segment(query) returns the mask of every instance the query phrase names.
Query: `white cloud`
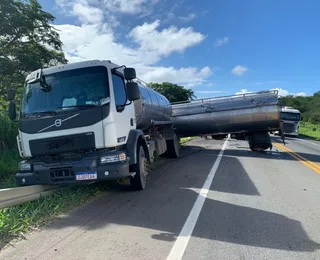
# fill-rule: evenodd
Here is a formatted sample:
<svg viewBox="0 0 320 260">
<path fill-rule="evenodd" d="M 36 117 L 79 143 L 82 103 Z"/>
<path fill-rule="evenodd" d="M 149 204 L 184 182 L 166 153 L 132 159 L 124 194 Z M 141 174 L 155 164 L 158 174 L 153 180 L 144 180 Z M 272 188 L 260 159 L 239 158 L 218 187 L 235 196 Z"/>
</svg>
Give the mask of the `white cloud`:
<svg viewBox="0 0 320 260">
<path fill-rule="evenodd" d="M 179 21 L 185 22 L 189 22 L 194 19 L 196 18 L 196 14 L 192 13 L 191 13 L 187 16 L 183 16 L 177 17 L 181 20 Z"/>
<path fill-rule="evenodd" d="M 213 73 L 209 67 L 205 67 L 200 70 L 196 68 L 192 67 L 175 69 L 174 67 L 153 67 L 150 66 L 146 67 L 137 68 L 137 72 L 145 82 L 162 82 L 166 81 L 174 83 L 183 85 L 186 87 L 192 87 L 203 83 L 207 77 L 208 77 Z"/>
<path fill-rule="evenodd" d="M 233 74 L 239 76 L 241 76 L 248 71 L 248 68 L 244 66 L 239 65 L 235 67 L 234 67 L 231 72 Z"/>
<path fill-rule="evenodd" d="M 281 96 L 286 96 L 290 95 L 297 96 L 306 96 L 308 95 L 304 92 L 293 93 L 288 91 L 288 90 L 280 88 L 274 88 L 269 90 L 277 90 L 280 97 Z M 253 93 L 253 92 L 246 89 L 241 89 L 240 91 L 235 93 L 236 94 L 244 94 Z"/>
<path fill-rule="evenodd" d="M 104 3 L 107 8 L 117 12 L 130 13 L 134 14 L 137 13 L 141 13 L 145 7 L 145 5 L 147 2 L 147 0 L 105 0 Z"/>
<path fill-rule="evenodd" d="M 171 45 L 168 45 L 168 50 L 163 46 L 158 49 L 152 49 L 157 47 L 153 45 L 151 41 L 145 43 L 137 49 L 131 48 L 116 42 L 115 38 L 112 32 L 107 30 L 103 32 L 99 30 L 99 26 L 93 25 L 84 25 L 80 26 L 72 25 L 57 25 L 56 28 L 60 30 L 60 37 L 64 44 L 63 48 L 69 61 L 73 62 L 92 59 L 109 59 L 114 62 L 120 64 L 125 64 L 128 66 L 133 66 L 137 69 L 138 77 L 148 82 L 152 81 L 155 82 L 169 81 L 170 82 L 184 84 L 188 87 L 205 82 L 203 81 L 213 73 L 209 67 L 205 67 L 199 70 L 193 67 L 175 69 L 174 67 L 158 67 L 152 65 L 159 61 L 163 55 L 167 55 L 175 51 L 181 51 L 188 48 L 185 41 L 182 47 L 171 39 Z"/>
<path fill-rule="evenodd" d="M 144 23 L 143 25 L 134 27 L 129 35 L 140 45 L 140 49 L 147 52 L 154 51 L 161 55 L 168 55 L 175 51 L 180 52 L 184 51 L 187 48 L 198 44 L 204 40 L 205 36 L 200 33 L 194 32 L 191 27 L 178 29 L 177 27 L 171 26 L 161 31 L 156 30 L 160 24 L 160 20 L 157 20 L 152 23 Z"/>
<path fill-rule="evenodd" d="M 98 1 L 94 0 L 55 0 L 56 4 L 62 8 L 68 9 L 71 6 L 78 4 L 95 7 L 106 12 L 115 12 L 122 13 L 135 14 L 142 13 L 148 11 L 148 9 L 152 8 L 155 4 L 159 2 L 158 0 L 102 0 Z"/>
<path fill-rule="evenodd" d="M 222 37 L 224 38 L 220 38 L 216 39 L 215 44 L 216 48 L 217 47 L 228 44 L 229 42 L 229 37 Z"/>
<path fill-rule="evenodd" d="M 146 23 L 141 26 L 137 26 L 131 31 L 130 35 L 133 39 L 133 41 L 139 44 L 139 48 L 130 48 L 120 43 L 117 43 L 113 32 L 110 28 L 104 28 L 99 25 L 92 25 L 86 24 L 81 26 L 73 25 L 54 25 L 59 31 L 62 42 L 64 43 L 63 48 L 69 61 L 76 61 L 88 59 L 109 59 L 117 63 L 122 63 L 132 65 L 150 65 L 155 63 L 160 60 L 162 56 L 166 56 L 174 52 L 181 52 L 192 46 L 200 43 L 204 37 L 202 34 L 195 32 L 191 29 L 187 29 L 183 28 L 179 30 L 176 28 L 171 28 L 167 30 L 157 31 L 156 29 L 159 25 L 158 21 L 148 24 Z M 160 42 L 163 44 L 156 44 Z"/>
<path fill-rule="evenodd" d="M 63 43 L 63 49 L 67 59 L 71 62 L 75 62 L 85 60 L 97 59 L 101 60 L 105 59 L 121 65 L 134 66 L 138 72 L 138 77 L 147 82 L 161 82 L 166 81 L 175 83 L 190 87 L 204 83 L 212 73 L 209 67 L 198 68 L 192 67 L 183 67 L 179 68 L 155 66 L 161 59 L 175 52 L 181 53 L 185 51 L 189 48 L 201 43 L 207 37 L 199 32 L 194 31 L 192 27 L 186 27 L 178 28 L 174 26 L 159 29 L 160 25 L 160 20 L 155 20 L 152 22 L 136 26 L 127 33 L 126 44 L 119 41 L 115 33 L 115 26 L 119 23 L 116 18 L 118 17 L 117 12 L 127 13 L 129 15 L 141 14 L 156 4 L 159 0 L 115 0 L 111 1 L 107 0 L 102 0 L 98 3 L 93 0 L 56 0 L 56 2 L 66 14 L 76 16 L 80 23 L 79 25 L 69 24 L 54 25 L 59 31 L 60 37 Z M 119 32 L 117 29 L 117 36 Z"/>
<path fill-rule="evenodd" d="M 120 25 L 116 18 L 118 14 L 122 14 L 139 15 L 139 17 L 152 14 L 154 7 L 160 0 L 98 0 L 55 0 L 55 2 L 60 9 L 60 11 L 70 16 L 77 16 L 81 23 L 101 23 L 102 21 L 110 27 L 115 27 Z"/>
<path fill-rule="evenodd" d="M 304 92 L 292 93 L 285 89 L 279 88 L 274 88 L 270 90 L 277 90 L 280 97 L 281 96 L 286 96 L 290 95 L 295 96 L 306 96 L 308 95 Z"/>
<path fill-rule="evenodd" d="M 101 23 L 103 20 L 103 14 L 101 10 L 95 7 L 89 6 L 86 4 L 81 3 L 77 3 L 73 5 L 72 12 L 74 15 L 78 16 L 81 22 L 84 23 Z"/>
<path fill-rule="evenodd" d="M 244 94 L 251 93 L 253 92 L 246 90 L 248 89 L 241 89 L 240 92 L 236 92 L 235 94 L 237 95 L 240 94 Z"/>
<path fill-rule="evenodd" d="M 225 91 L 215 90 L 206 90 L 202 91 L 196 91 L 197 93 L 206 94 L 217 94 L 222 93 Z"/>
</svg>

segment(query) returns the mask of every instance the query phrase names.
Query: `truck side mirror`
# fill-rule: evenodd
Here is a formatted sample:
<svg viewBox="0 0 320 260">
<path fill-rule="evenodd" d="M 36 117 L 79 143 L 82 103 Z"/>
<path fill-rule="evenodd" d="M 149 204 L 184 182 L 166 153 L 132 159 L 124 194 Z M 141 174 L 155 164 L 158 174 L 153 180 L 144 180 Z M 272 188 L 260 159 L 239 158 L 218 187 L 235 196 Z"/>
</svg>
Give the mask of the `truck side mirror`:
<svg viewBox="0 0 320 260">
<path fill-rule="evenodd" d="M 133 82 L 127 82 L 126 84 L 128 100 L 130 101 L 134 101 L 140 99 L 140 93 L 139 88 L 137 83 Z"/>
<path fill-rule="evenodd" d="M 124 71 L 124 78 L 129 81 L 130 80 L 132 80 L 136 78 L 136 72 L 134 68 L 125 68 Z"/>
<path fill-rule="evenodd" d="M 7 98 L 9 101 L 13 101 L 15 99 L 16 93 L 16 89 L 10 88 L 9 90 L 8 88 L 7 94 Z"/>
<path fill-rule="evenodd" d="M 8 115 L 9 117 L 13 122 L 16 118 L 16 104 L 11 100 L 8 107 Z"/>
</svg>

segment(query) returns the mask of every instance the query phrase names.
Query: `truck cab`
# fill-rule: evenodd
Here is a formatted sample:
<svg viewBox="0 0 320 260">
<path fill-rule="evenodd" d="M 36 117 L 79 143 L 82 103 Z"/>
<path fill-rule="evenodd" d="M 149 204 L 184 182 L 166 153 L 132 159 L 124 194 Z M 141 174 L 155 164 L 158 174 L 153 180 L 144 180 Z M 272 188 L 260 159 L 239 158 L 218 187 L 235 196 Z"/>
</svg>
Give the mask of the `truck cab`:
<svg viewBox="0 0 320 260">
<path fill-rule="evenodd" d="M 179 141 L 172 127 L 171 120 L 171 110 L 165 109 L 170 105 L 168 100 L 160 94 L 138 85 L 135 69 L 118 65 L 106 60 L 92 60 L 36 70 L 26 77 L 22 93 L 18 124 L 19 132 L 17 138 L 18 147 L 20 155 L 23 159 L 20 163 L 16 177 L 17 186 L 31 185 L 70 184 L 127 179 L 132 188 L 140 190 L 145 188 L 149 165 L 153 160 L 155 154 L 161 155 L 167 152 L 172 157 L 178 157 Z M 12 120 L 16 119 L 15 91 L 11 88 L 8 92 L 9 108 L 9 115 Z"/>
<path fill-rule="evenodd" d="M 283 126 L 283 131 L 284 135 L 297 136 L 299 135 L 299 129 L 300 125 L 301 115 L 300 111 L 291 107 L 290 107 L 284 106 L 286 107 L 282 107 L 280 116 Z"/>
</svg>

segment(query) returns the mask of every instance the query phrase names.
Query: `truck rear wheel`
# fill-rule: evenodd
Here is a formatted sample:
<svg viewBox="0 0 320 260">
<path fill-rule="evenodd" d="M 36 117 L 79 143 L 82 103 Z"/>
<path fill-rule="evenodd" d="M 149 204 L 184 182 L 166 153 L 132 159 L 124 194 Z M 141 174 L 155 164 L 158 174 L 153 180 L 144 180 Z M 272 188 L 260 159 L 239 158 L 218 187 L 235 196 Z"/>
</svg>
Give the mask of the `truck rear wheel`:
<svg viewBox="0 0 320 260">
<path fill-rule="evenodd" d="M 214 135 L 210 136 L 213 138 L 211 139 L 218 140 L 222 140 L 226 138 L 227 138 L 228 135 L 224 134 L 220 134 L 222 135 Z"/>
<path fill-rule="evenodd" d="M 267 132 L 257 132 L 249 134 L 249 138 L 248 140 L 249 144 L 249 148 L 253 151 L 257 151 L 260 152 L 265 150 L 269 148 L 272 149 L 272 144 L 269 133 Z"/>
<path fill-rule="evenodd" d="M 167 149 L 166 156 L 169 158 L 178 158 L 180 153 L 180 144 L 179 139 L 176 134 L 175 132 L 172 140 L 167 140 Z"/>
<path fill-rule="evenodd" d="M 133 166 L 135 173 L 134 177 L 130 180 L 131 184 L 131 188 L 135 190 L 144 190 L 146 186 L 146 182 L 148 173 L 149 166 L 148 168 L 148 160 L 146 156 L 145 151 L 142 145 L 138 143 L 137 152 L 137 163 Z"/>
</svg>

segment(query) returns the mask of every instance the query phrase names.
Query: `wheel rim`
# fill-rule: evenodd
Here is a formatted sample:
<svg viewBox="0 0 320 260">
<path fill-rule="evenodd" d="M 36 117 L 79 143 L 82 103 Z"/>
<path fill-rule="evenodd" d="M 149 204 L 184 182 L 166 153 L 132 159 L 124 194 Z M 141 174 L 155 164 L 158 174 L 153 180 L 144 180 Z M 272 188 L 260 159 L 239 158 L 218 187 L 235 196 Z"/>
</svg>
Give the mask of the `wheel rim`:
<svg viewBox="0 0 320 260">
<path fill-rule="evenodd" d="M 140 176 L 142 187 L 144 188 L 146 184 L 146 180 L 148 172 L 147 163 L 146 156 L 145 158 L 145 153 L 143 147 L 142 148 L 141 146 L 139 155 L 140 157 L 139 167 L 140 169 Z"/>
</svg>

